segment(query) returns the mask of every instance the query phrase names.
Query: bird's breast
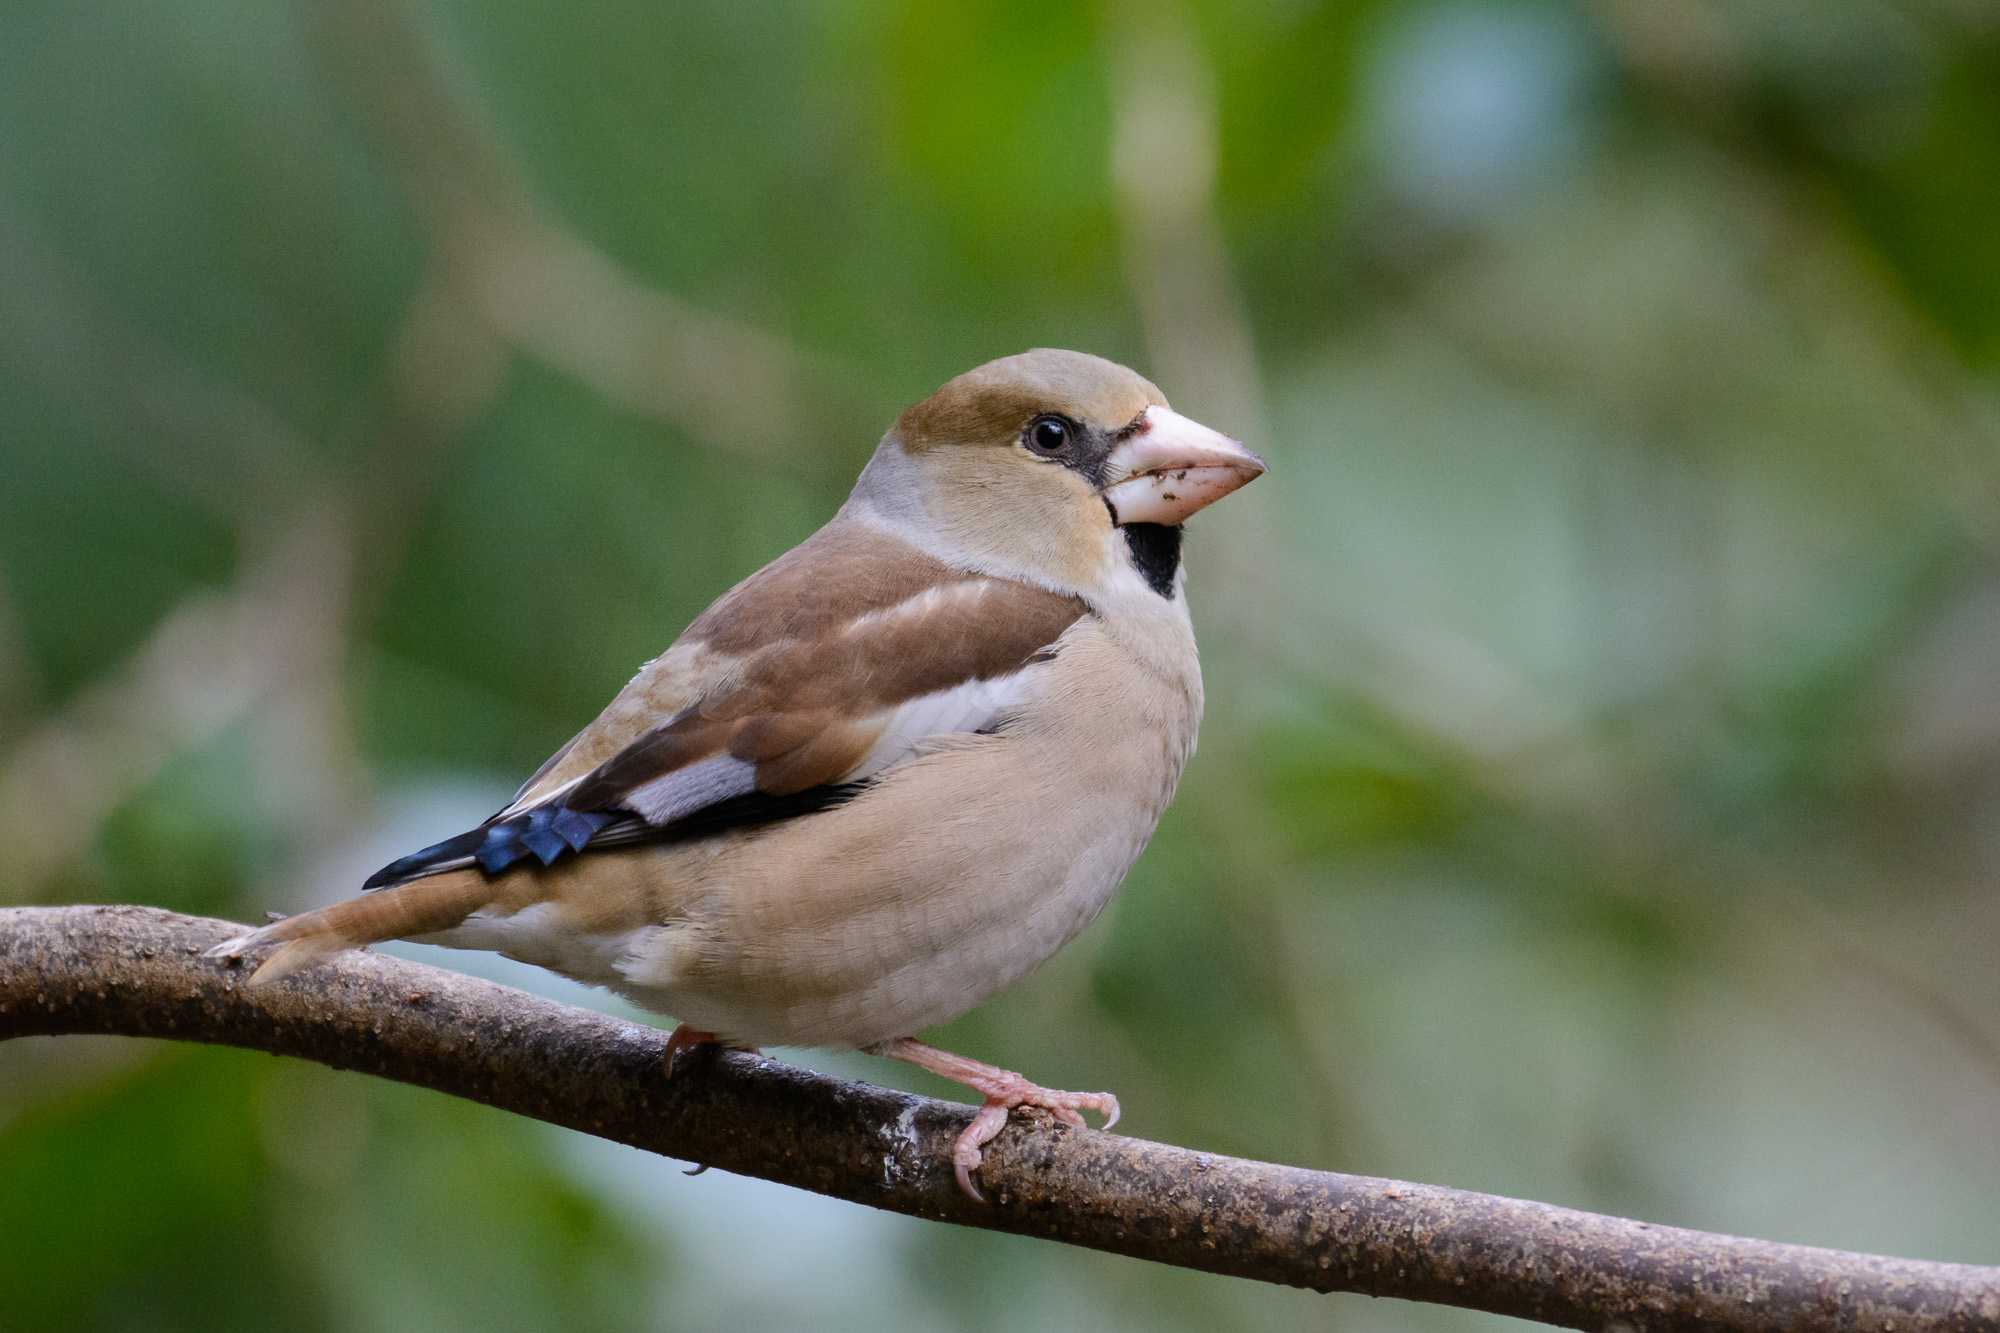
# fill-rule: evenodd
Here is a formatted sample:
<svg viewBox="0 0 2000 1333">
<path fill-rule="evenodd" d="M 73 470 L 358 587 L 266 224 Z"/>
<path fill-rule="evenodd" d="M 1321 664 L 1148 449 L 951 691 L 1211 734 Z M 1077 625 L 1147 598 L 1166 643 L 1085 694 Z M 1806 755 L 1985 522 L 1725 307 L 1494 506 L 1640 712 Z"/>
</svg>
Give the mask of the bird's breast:
<svg viewBox="0 0 2000 1333">
<path fill-rule="evenodd" d="M 1093 619 L 1065 637 L 1036 689 L 992 734 L 946 737 L 880 777 L 861 796 L 832 810 L 711 843 L 652 851 L 654 877 L 670 884 L 659 933 L 624 965 L 628 992 L 645 1004 L 667 996 L 677 1018 L 749 1041 L 809 1045 L 864 1045 L 914 1033 L 963 1013 L 1049 957 L 1097 917 L 1150 838 L 1193 744 L 1201 697 L 1190 648 L 1185 678 L 1136 662 L 1127 646 Z"/>
</svg>

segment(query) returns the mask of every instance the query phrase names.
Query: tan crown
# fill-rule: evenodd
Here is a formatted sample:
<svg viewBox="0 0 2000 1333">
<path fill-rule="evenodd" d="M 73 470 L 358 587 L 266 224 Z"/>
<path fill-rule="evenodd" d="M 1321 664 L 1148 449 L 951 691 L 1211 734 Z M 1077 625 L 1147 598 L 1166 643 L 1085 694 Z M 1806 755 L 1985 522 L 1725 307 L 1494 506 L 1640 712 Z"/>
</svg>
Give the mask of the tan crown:
<svg viewBox="0 0 2000 1333">
<path fill-rule="evenodd" d="M 1167 399 L 1155 385 L 1130 369 L 1100 357 L 1067 350 L 1043 348 L 991 361 L 955 377 L 926 399 L 902 412 L 894 431 L 908 451 L 915 452 L 950 444 L 1013 443 L 1036 414 L 1055 413 L 1112 430 L 1130 423 L 1150 405 L 1165 405 Z"/>
</svg>

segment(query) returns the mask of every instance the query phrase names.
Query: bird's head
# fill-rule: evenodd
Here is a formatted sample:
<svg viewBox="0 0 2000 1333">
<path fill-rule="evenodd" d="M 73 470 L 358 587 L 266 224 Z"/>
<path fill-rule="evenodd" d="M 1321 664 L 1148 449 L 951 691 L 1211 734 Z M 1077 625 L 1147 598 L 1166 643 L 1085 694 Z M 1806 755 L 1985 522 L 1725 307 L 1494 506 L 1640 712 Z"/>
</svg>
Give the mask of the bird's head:
<svg viewBox="0 0 2000 1333">
<path fill-rule="evenodd" d="M 899 416 L 856 487 L 856 499 L 954 562 L 1084 593 L 1133 570 L 1169 598 L 1178 562 L 1178 528 L 1189 516 L 1264 473 L 1264 462 L 1237 442 L 1172 411 L 1158 388 L 1132 370 L 1095 356 L 1063 350 L 1038 349 L 984 364 L 953 379 Z"/>
</svg>

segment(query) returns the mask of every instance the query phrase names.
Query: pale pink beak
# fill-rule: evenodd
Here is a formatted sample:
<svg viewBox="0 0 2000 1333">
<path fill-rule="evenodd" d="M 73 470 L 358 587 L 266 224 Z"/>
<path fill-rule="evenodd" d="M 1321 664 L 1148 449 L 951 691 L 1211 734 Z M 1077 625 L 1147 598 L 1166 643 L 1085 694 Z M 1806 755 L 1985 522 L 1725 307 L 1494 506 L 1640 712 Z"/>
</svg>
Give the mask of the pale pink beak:
<svg viewBox="0 0 2000 1333">
<path fill-rule="evenodd" d="M 1264 461 L 1240 443 L 1162 406 L 1147 408 L 1136 433 L 1113 449 L 1106 461 L 1109 481 L 1102 493 L 1117 525 L 1140 523 L 1178 525 L 1194 513 L 1265 473 Z"/>
</svg>

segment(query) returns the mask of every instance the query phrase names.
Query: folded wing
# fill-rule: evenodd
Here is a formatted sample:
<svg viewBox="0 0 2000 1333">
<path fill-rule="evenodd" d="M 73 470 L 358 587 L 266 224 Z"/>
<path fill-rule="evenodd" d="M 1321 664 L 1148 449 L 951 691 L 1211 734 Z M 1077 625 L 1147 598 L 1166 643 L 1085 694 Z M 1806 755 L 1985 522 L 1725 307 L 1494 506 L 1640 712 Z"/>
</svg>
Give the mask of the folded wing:
<svg viewBox="0 0 2000 1333">
<path fill-rule="evenodd" d="M 1080 599 L 1023 583 L 954 571 L 882 535 L 823 533 L 739 586 L 696 621 L 671 651 L 644 669 L 601 717 L 554 756 L 508 807 L 486 824 L 387 866 L 367 882 L 374 889 L 469 865 L 494 875 L 531 859 L 544 865 L 570 854 L 661 838 L 698 836 L 715 828 L 792 817 L 836 805 L 937 736 L 991 731 L 1024 694 L 1086 608 Z"/>
</svg>

